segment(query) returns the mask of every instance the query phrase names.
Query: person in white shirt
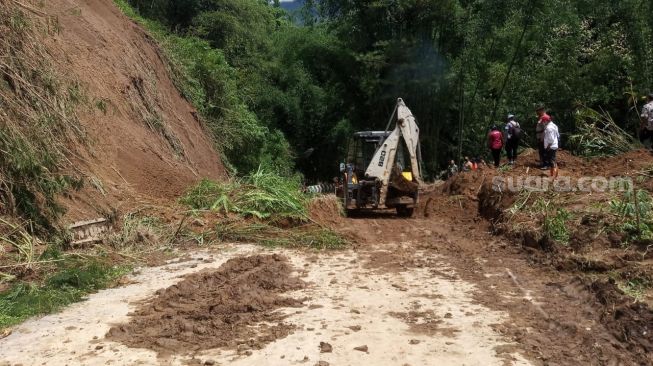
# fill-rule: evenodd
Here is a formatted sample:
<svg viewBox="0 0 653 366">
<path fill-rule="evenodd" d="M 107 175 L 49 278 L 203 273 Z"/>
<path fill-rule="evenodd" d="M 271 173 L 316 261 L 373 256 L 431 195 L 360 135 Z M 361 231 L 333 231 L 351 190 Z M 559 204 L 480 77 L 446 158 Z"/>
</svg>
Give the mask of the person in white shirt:
<svg viewBox="0 0 653 366">
<path fill-rule="evenodd" d="M 643 144 L 647 140 L 653 140 L 653 93 L 650 93 L 647 97 L 647 102 L 642 109 L 640 119 L 641 119 L 640 134 L 640 140 Z"/>
<path fill-rule="evenodd" d="M 550 174 L 554 181 L 558 175 L 558 168 L 556 160 L 556 153 L 559 146 L 559 141 L 560 137 L 557 125 L 553 121 L 549 121 L 546 125 L 544 132 L 544 145 L 546 157 L 546 163 L 550 168 Z"/>
</svg>

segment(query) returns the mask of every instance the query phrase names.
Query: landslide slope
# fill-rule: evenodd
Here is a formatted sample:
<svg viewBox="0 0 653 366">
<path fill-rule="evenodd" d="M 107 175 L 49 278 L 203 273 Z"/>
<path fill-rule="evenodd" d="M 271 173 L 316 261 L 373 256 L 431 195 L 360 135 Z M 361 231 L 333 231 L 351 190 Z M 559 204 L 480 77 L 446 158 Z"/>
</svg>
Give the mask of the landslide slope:
<svg viewBox="0 0 653 366">
<path fill-rule="evenodd" d="M 38 8 L 56 20 L 56 31 L 44 40 L 55 67 L 65 77 L 80 84 L 86 106 L 78 108 L 77 115 L 87 135 L 87 143 L 73 148 L 75 154 L 69 158 L 88 182 L 81 191 L 73 193 L 64 203 L 68 209 L 65 222 L 81 219 L 111 210 L 123 211 L 143 202 L 165 202 L 176 198 L 190 185 L 202 178 L 220 179 L 227 175 L 210 136 L 201 123 L 196 111 L 175 87 L 166 57 L 146 31 L 122 14 L 111 0 L 47 0 Z"/>
</svg>

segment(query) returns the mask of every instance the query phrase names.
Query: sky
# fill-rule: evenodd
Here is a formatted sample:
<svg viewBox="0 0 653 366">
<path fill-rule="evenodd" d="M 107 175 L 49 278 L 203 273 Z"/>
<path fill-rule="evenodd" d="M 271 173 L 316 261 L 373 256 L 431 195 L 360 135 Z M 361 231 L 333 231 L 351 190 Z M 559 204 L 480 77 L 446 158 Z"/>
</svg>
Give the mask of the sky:
<svg viewBox="0 0 653 366">
<path fill-rule="evenodd" d="M 304 0 L 280 0 L 281 6 L 283 8 L 287 10 L 295 10 L 299 8 L 302 4 Z"/>
</svg>

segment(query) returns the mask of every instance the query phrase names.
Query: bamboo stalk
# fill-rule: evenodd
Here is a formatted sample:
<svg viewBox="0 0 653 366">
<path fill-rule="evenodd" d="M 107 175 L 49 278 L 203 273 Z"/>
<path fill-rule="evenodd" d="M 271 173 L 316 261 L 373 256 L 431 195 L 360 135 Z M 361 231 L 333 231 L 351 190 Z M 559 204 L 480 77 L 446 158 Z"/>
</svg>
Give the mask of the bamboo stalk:
<svg viewBox="0 0 653 366">
<path fill-rule="evenodd" d="M 49 263 L 60 262 L 64 260 L 65 259 L 55 259 L 51 260 L 34 262 L 28 262 L 15 264 L 9 265 L 0 266 L 0 269 L 14 268 L 18 267 L 36 265 L 44 264 Z"/>
<path fill-rule="evenodd" d="M 638 237 L 642 236 L 641 235 L 641 228 L 640 215 L 639 208 L 638 195 L 636 190 L 634 190 L 634 197 L 635 209 L 637 224 L 637 229 Z"/>
</svg>

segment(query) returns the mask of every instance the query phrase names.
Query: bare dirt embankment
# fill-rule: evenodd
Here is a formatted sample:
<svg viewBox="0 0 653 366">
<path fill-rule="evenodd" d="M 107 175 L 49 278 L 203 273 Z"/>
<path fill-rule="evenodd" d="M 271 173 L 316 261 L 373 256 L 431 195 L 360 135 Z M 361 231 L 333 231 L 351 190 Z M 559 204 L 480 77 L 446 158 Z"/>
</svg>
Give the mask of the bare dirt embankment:
<svg viewBox="0 0 653 366">
<path fill-rule="evenodd" d="M 143 29 L 121 13 L 111 1 L 91 0 L 51 0 L 33 5 L 56 19 L 57 32 L 43 38 L 57 70 L 68 79 L 78 82 L 81 87 L 84 103 L 76 110 L 87 136 L 87 146 L 72 146 L 73 156 L 69 157 L 86 181 L 85 188 L 79 192 L 75 192 L 64 202 L 68 209 L 66 221 L 102 216 L 97 212 L 125 211 L 139 204 L 150 202 L 168 202 L 177 198 L 183 191 L 203 177 L 218 179 L 225 178 L 225 171 L 208 133 L 199 121 L 197 112 L 174 86 L 168 62 L 156 43 Z"/>
</svg>

